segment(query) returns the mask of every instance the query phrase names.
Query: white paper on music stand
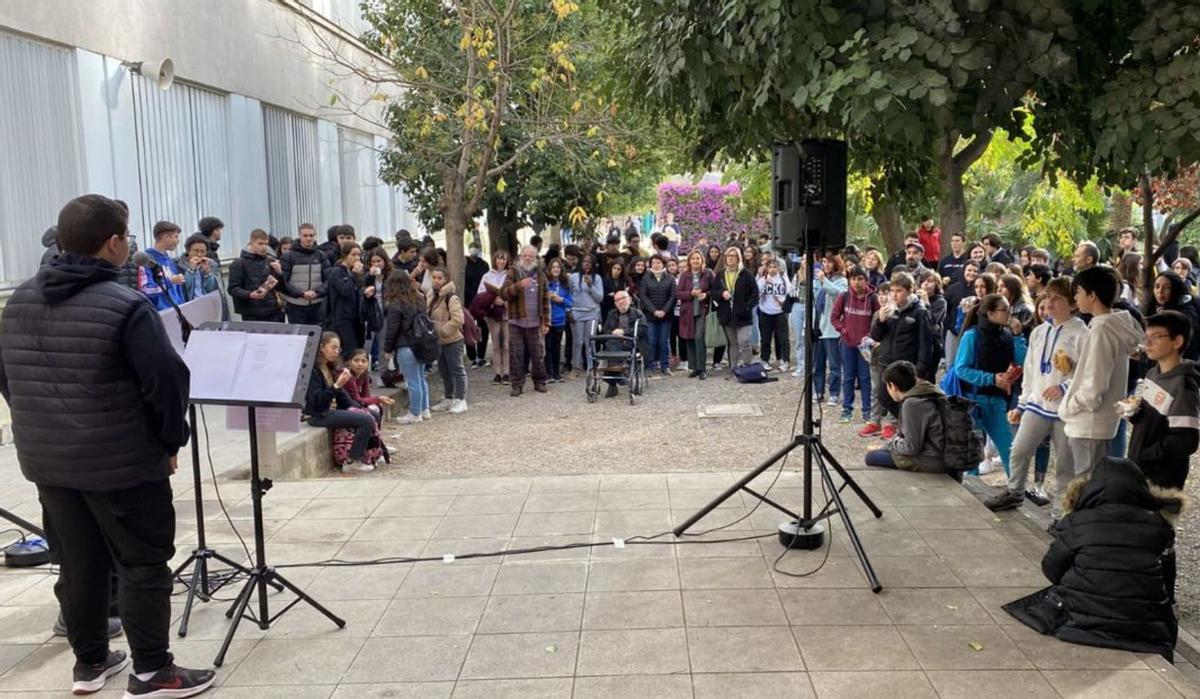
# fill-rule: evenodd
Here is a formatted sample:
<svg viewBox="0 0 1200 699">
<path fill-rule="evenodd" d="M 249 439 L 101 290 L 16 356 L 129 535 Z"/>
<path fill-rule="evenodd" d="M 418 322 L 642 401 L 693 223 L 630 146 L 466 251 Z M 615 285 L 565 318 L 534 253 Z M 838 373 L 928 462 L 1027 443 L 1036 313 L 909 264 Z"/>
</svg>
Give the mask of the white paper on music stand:
<svg viewBox="0 0 1200 699">
<path fill-rule="evenodd" d="M 246 334 L 244 349 L 232 398 L 251 402 L 289 403 L 293 399 L 307 344 L 307 337 L 303 335 L 263 334 Z"/>
<path fill-rule="evenodd" d="M 215 291 L 180 305 L 180 311 L 193 327 L 199 327 L 202 323 L 220 321 L 222 314 L 219 292 Z M 179 318 L 172 307 L 159 311 L 159 315 L 171 344 L 181 357 L 184 353 L 184 346 Z"/>
<path fill-rule="evenodd" d="M 213 332 L 197 331 L 192 333 L 182 357 L 190 369 L 190 396 L 193 401 L 212 400 L 230 400 L 238 377 L 238 369 L 246 344 L 247 334 L 242 332 Z"/>
</svg>

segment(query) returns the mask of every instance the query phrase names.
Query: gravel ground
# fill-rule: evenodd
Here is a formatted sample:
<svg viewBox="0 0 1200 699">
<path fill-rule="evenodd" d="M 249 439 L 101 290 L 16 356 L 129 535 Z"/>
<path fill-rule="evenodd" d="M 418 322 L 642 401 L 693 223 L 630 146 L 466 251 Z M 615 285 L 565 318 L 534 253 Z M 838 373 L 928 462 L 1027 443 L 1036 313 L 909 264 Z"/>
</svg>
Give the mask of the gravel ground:
<svg viewBox="0 0 1200 699">
<path fill-rule="evenodd" d="M 461 415 L 437 414 L 432 421 L 412 426 L 387 426 L 385 433 L 396 467 L 379 470 L 372 477 L 430 478 L 481 475 L 532 475 L 572 473 L 743 470 L 755 467 L 788 441 L 801 390 L 800 381 L 786 374 L 774 383 L 747 386 L 728 379 L 728 370 L 712 372 L 704 383 L 677 371 L 672 378 L 653 378 L 645 394 L 631 407 L 624 387 L 619 397 L 588 404 L 583 395 L 583 378 L 549 386 L 549 394 L 536 394 L 528 382 L 523 397 L 510 398 L 507 386 L 492 385 L 487 370 L 469 370 L 469 411 Z M 1177 526 L 1179 562 L 1178 599 L 1180 620 L 1195 633 L 1200 630 L 1200 510 L 1191 509 Z M 845 425 L 836 422 L 841 409 L 825 407 L 824 444 L 848 467 L 858 467 L 864 453 L 882 442 L 856 436 L 862 420 Z M 704 404 L 750 403 L 761 408 L 763 416 L 699 419 L 697 409 Z M 430 376 L 433 403 L 443 394 L 437 373 Z M 1200 485 L 1192 478 L 1187 491 L 1200 503 Z M 988 485 L 1001 485 L 1003 474 L 985 477 Z M 787 468 L 800 467 L 799 452 Z M 492 434 L 500 439 L 480 438 Z"/>
</svg>

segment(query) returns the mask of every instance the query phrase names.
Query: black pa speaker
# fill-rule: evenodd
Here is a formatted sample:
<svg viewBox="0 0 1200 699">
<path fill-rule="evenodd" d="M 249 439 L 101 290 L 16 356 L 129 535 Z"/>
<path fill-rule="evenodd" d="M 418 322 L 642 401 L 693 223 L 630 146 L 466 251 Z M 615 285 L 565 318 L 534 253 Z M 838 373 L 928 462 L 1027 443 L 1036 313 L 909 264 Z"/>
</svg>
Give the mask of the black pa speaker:
<svg viewBox="0 0 1200 699">
<path fill-rule="evenodd" d="M 783 250 L 809 250 L 821 248 L 843 248 L 846 242 L 847 152 L 846 142 L 829 139 L 807 139 L 799 144 L 776 144 L 773 150 L 772 224 L 772 247 Z"/>
</svg>

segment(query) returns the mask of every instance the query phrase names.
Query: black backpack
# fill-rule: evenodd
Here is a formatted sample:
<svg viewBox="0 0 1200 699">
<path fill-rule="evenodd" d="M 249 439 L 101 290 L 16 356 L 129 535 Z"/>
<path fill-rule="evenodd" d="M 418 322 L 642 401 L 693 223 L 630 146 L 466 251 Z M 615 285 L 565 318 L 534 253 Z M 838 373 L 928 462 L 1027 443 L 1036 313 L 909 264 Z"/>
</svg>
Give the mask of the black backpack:
<svg viewBox="0 0 1200 699">
<path fill-rule="evenodd" d="M 739 383 L 766 383 L 779 380 L 769 376 L 765 367 L 762 363 L 757 362 L 747 365 L 736 367 L 732 370 L 733 375 Z"/>
<path fill-rule="evenodd" d="M 943 461 L 947 471 L 962 472 L 976 468 L 984 458 L 986 438 L 982 430 L 977 429 L 972 414 L 976 403 L 961 396 L 936 396 L 935 400 L 941 417 L 944 437 L 943 452 Z"/>
<path fill-rule="evenodd" d="M 433 323 L 427 312 L 423 309 L 417 309 L 412 318 L 412 342 L 411 349 L 418 360 L 428 363 L 436 361 L 439 356 L 440 347 L 436 331 Z"/>
</svg>

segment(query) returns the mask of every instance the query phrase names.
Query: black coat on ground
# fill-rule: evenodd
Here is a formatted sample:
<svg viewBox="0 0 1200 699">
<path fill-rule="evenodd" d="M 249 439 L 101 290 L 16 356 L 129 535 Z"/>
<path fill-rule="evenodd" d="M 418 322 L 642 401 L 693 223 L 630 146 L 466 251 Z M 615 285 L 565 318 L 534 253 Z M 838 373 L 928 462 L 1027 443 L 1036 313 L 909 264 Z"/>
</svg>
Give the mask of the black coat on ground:
<svg viewBox="0 0 1200 699">
<path fill-rule="evenodd" d="M 1181 491 L 1152 488 L 1132 461 L 1107 457 L 1095 468 L 1090 478 L 1074 481 L 1064 497 L 1063 510 L 1068 513 L 1056 526 L 1053 541 L 1043 560 L 1042 569 L 1052 586 L 1004 606 L 1007 612 L 1033 629 L 1067 642 L 1159 654 L 1171 660 L 1177 634 L 1177 622 L 1168 598 L 1163 571 L 1163 553 L 1175 544 L 1173 521 L 1185 505 Z"/>
</svg>

